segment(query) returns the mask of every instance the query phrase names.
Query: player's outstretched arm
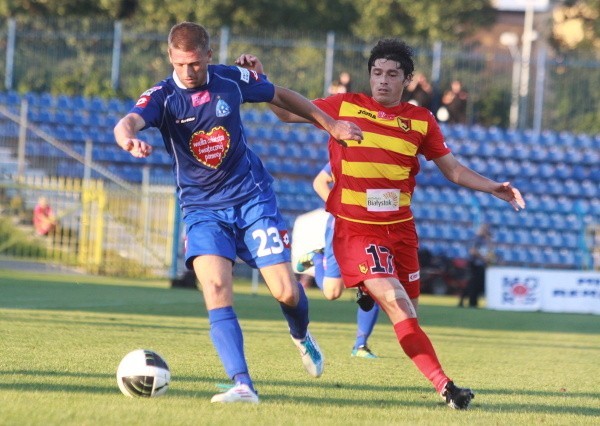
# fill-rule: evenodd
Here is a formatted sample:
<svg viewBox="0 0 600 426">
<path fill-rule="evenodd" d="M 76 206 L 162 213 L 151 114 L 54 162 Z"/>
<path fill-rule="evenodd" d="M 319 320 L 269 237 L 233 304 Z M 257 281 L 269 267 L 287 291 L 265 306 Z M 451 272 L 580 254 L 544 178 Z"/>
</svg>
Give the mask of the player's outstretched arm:
<svg viewBox="0 0 600 426">
<path fill-rule="evenodd" d="M 264 68 L 259 58 L 254 55 L 243 53 L 235 61 L 236 65 L 255 71 L 260 74 L 264 74 Z M 281 121 L 288 123 L 309 123 L 309 120 L 277 106 L 271 103 L 267 104 Z"/>
<path fill-rule="evenodd" d="M 144 158 L 149 156 L 152 152 L 152 146 L 136 137 L 138 131 L 139 131 L 144 127 L 145 122 L 139 114 L 129 113 L 120 120 L 114 128 L 114 133 L 115 139 L 118 145 L 133 156 L 137 158 Z"/>
<path fill-rule="evenodd" d="M 509 182 L 497 182 L 481 175 L 460 163 L 451 153 L 433 160 L 447 179 L 454 183 L 471 189 L 489 193 L 511 204 L 516 211 L 518 211 L 525 208 L 525 202 L 519 190 L 511 185 Z"/>
<path fill-rule="evenodd" d="M 306 98 L 292 90 L 275 85 L 275 95 L 269 106 L 282 122 L 310 122 L 319 125 L 329 133 L 337 140 L 344 144 L 343 140 L 351 140 L 362 141 L 362 131 L 356 124 L 346 121 L 334 119 L 315 106 Z M 257 56 L 249 54 L 242 54 L 234 61 L 238 65 L 253 70 L 264 75 L 264 68 Z"/>
<path fill-rule="evenodd" d="M 362 130 L 354 123 L 342 120 L 335 120 L 324 112 L 303 96 L 292 90 L 275 85 L 275 94 L 271 103 L 278 107 L 282 108 L 304 118 L 312 123 L 320 125 L 326 131 L 334 138 L 341 143 L 345 140 L 349 140 L 362 141 L 363 137 Z"/>
</svg>

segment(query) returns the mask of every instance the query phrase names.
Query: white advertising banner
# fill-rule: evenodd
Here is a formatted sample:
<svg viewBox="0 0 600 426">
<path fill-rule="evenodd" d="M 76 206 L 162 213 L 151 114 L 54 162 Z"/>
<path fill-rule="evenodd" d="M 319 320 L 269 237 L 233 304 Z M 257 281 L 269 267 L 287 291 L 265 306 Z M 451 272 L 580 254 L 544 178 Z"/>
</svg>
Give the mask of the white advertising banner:
<svg viewBox="0 0 600 426">
<path fill-rule="evenodd" d="M 600 273 L 585 271 L 555 270 L 534 269 L 503 267 L 489 267 L 486 271 L 486 302 L 488 308 L 500 310 L 558 312 L 573 313 L 587 313 L 600 314 Z"/>
</svg>

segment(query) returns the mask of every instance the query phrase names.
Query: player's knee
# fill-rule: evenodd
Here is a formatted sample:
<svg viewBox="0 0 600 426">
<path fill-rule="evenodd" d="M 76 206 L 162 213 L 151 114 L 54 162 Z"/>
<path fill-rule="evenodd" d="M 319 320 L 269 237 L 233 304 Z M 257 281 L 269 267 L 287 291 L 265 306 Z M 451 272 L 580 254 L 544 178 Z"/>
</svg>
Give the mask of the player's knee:
<svg viewBox="0 0 600 426">
<path fill-rule="evenodd" d="M 326 277 L 323 287 L 323 294 L 327 300 L 335 300 L 339 298 L 343 293 L 344 287 L 342 281 L 338 280 L 328 281 Z"/>
<path fill-rule="evenodd" d="M 339 298 L 342 294 L 342 290 L 337 289 L 326 288 L 322 291 L 324 295 L 327 300 L 335 300 Z"/>
<path fill-rule="evenodd" d="M 272 290 L 272 294 L 275 299 L 281 303 L 285 304 L 289 306 L 293 306 L 297 305 L 299 298 L 298 292 L 294 290 L 291 286 L 279 286 L 276 290 Z"/>
<path fill-rule="evenodd" d="M 394 288 L 385 292 L 384 297 L 384 303 L 386 304 L 386 308 L 394 310 L 397 309 L 401 315 L 410 318 L 414 318 L 417 316 L 415 307 L 404 289 L 405 288 Z"/>
</svg>

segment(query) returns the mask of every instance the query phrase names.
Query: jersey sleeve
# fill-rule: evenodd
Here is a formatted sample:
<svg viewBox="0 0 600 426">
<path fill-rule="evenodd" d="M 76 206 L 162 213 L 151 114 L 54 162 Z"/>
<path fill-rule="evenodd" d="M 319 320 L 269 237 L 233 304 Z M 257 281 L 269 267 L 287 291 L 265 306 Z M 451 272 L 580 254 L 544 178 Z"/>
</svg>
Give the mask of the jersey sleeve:
<svg viewBox="0 0 600 426">
<path fill-rule="evenodd" d="M 145 91 L 139 98 L 130 112 L 139 114 L 144 119 L 145 125 L 142 130 L 152 127 L 158 127 L 160 123 L 164 101 L 166 95 L 165 92 L 166 88 L 164 84 L 159 84 Z"/>
<path fill-rule="evenodd" d="M 439 125 L 431 113 L 429 111 L 428 116 L 429 128 L 424 141 L 420 148 L 420 153 L 424 155 L 427 160 L 439 158 L 451 152 L 451 150 L 446 143 Z"/>
<path fill-rule="evenodd" d="M 312 101 L 314 105 L 336 120 L 339 119 L 339 112 L 343 97 L 342 93 L 337 95 L 333 95 L 325 98 L 319 98 Z"/>
<path fill-rule="evenodd" d="M 238 86 L 242 95 L 242 102 L 247 103 L 269 102 L 273 99 L 275 92 L 275 88 L 274 84 L 270 82 L 264 74 L 260 74 L 255 71 L 236 66 L 231 66 L 223 70 Z"/>
</svg>

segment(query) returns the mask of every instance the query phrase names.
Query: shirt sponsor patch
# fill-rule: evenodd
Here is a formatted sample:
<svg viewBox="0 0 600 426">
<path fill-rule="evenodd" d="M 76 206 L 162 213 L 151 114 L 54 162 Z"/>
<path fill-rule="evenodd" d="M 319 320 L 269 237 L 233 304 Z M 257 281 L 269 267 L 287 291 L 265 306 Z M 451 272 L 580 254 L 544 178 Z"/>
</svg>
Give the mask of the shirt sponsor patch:
<svg viewBox="0 0 600 426">
<path fill-rule="evenodd" d="M 420 271 L 419 271 L 409 274 L 408 278 L 409 282 L 411 282 L 416 281 L 420 279 Z"/>
<path fill-rule="evenodd" d="M 191 138 L 189 145 L 194 157 L 203 164 L 211 168 L 216 169 L 219 167 L 226 155 L 230 147 L 230 135 L 224 127 L 221 126 L 214 128 L 209 132 L 199 131 L 194 133 Z"/>
<path fill-rule="evenodd" d="M 400 189 L 367 189 L 366 193 L 367 209 L 369 211 L 399 211 L 400 195 Z"/>
<path fill-rule="evenodd" d="M 377 115 L 378 117 L 378 118 L 386 120 L 393 120 L 397 117 L 393 114 L 389 114 L 385 112 L 381 111 L 379 111 Z"/>
<path fill-rule="evenodd" d="M 240 80 L 246 83 L 249 83 L 250 73 L 251 72 L 247 69 L 242 67 L 237 67 L 240 71 Z"/>
<path fill-rule="evenodd" d="M 135 107 L 145 108 L 149 102 L 151 98 L 152 93 L 153 93 L 158 90 L 162 89 L 162 86 L 154 86 L 143 93 L 137 101 Z"/>
<path fill-rule="evenodd" d="M 192 104 L 195 107 L 199 106 L 206 103 L 210 102 L 210 93 L 207 91 L 203 91 L 194 94 L 191 96 Z"/>
<path fill-rule="evenodd" d="M 291 241 L 289 235 L 288 230 L 280 230 L 279 232 L 281 240 L 283 243 L 285 248 L 290 248 L 291 246 Z"/>
</svg>

